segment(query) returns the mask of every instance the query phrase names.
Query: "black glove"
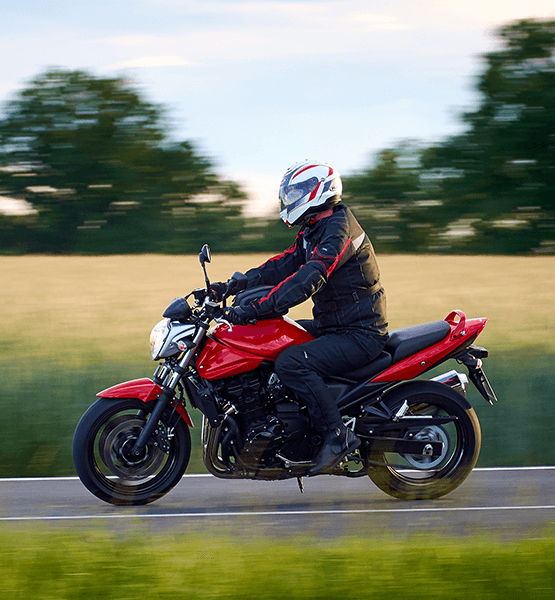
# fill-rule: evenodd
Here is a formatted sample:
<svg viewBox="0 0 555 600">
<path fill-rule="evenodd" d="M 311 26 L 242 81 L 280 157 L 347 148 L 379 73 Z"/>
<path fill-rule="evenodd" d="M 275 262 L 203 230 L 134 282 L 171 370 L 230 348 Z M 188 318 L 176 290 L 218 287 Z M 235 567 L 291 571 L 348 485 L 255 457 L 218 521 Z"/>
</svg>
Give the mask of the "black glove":
<svg viewBox="0 0 555 600">
<path fill-rule="evenodd" d="M 221 302 L 224 296 L 228 289 L 227 284 L 222 282 L 214 282 L 210 284 L 210 289 L 212 297 L 216 302 Z"/>
<path fill-rule="evenodd" d="M 230 295 L 235 295 L 244 290 L 247 286 L 248 279 L 243 273 L 239 272 L 234 272 L 231 278 L 226 283 Z"/>
<path fill-rule="evenodd" d="M 224 317 L 228 322 L 234 325 L 246 325 L 250 323 L 256 323 L 256 310 L 251 306 L 242 307 L 240 306 L 227 308 L 225 312 Z"/>
</svg>

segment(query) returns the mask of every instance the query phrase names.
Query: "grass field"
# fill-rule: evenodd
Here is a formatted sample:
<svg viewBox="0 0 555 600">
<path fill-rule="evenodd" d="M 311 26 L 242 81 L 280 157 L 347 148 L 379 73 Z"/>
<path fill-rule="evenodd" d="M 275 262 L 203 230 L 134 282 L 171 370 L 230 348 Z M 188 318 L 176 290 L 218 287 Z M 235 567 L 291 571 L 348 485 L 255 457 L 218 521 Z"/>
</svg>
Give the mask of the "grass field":
<svg viewBox="0 0 555 600">
<path fill-rule="evenodd" d="M 454 600 L 552 600 L 555 587 L 555 539 L 552 535 L 536 539 L 506 542 L 481 537 L 450 539 L 419 535 L 406 539 L 347 538 L 332 540 L 297 537 L 284 540 L 264 539 L 247 529 L 244 536 L 231 536 L 224 533 L 202 536 L 181 533 L 145 536 L 138 525 L 134 532 L 110 533 L 103 528 L 66 531 L 55 529 L 0 529 L 0 596 L 6 599 L 52 598 L 58 600 L 134 600 L 139 597 L 157 600 L 178 598 L 243 600 L 256 599 L 323 599 Z"/>
<path fill-rule="evenodd" d="M 78 419 L 99 390 L 125 379 L 150 376 L 155 367 L 148 354 L 149 332 L 172 299 L 204 284 L 197 257 L 145 255 L 139 256 L 73 257 L 28 256 L 0 258 L 2 325 L 0 332 L 0 407 L 4 419 L 0 476 L 72 474 L 71 439 Z M 379 261 L 387 294 L 391 329 L 444 318 L 453 308 L 461 308 L 469 316 L 485 316 L 491 319 L 478 342 L 493 351 L 485 368 L 502 402 L 492 410 L 473 392 L 484 435 L 481 465 L 554 464 L 555 406 L 553 399 L 555 360 L 555 257 L 496 257 L 382 256 Z M 215 255 L 208 269 L 212 280 L 226 280 L 234 270 L 244 271 L 268 258 L 262 255 L 237 256 Z M 310 317 L 310 302 L 291 310 L 292 318 Z M 197 447 L 189 470 L 203 470 Z"/>
</svg>

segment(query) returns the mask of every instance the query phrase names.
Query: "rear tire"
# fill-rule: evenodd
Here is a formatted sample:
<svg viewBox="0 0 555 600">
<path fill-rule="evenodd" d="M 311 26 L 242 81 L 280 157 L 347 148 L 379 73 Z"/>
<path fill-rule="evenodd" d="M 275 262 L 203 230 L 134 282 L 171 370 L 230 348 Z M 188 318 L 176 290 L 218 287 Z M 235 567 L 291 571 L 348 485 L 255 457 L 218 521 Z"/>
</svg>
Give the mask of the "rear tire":
<svg viewBox="0 0 555 600">
<path fill-rule="evenodd" d="M 191 447 L 189 428 L 180 416 L 169 409 L 160 420 L 158 429 L 162 433 L 155 439 L 150 439 L 141 457 L 134 457 L 129 452 L 148 418 L 153 406 L 136 399 L 100 399 L 88 409 L 81 419 L 75 431 L 73 443 L 73 459 L 78 476 L 88 490 L 103 501 L 117 505 L 140 505 L 153 502 L 171 490 L 181 479 L 189 462 Z M 173 437 L 163 436 L 173 426 Z M 166 452 L 160 448 L 165 443 L 169 444 Z"/>
<path fill-rule="evenodd" d="M 390 400 L 385 399 L 384 404 L 393 412 L 397 412 L 405 399 L 409 405 L 406 415 L 436 415 L 456 418 L 453 422 L 444 424 L 427 426 L 424 418 L 421 426 L 403 427 L 401 418 L 398 430 L 387 435 L 406 438 L 426 440 L 443 443 L 443 453 L 439 456 L 405 455 L 383 452 L 378 441 L 373 442 L 367 452 L 369 477 L 380 489 L 389 495 L 404 500 L 427 499 L 437 498 L 448 494 L 460 485 L 470 473 L 478 460 L 481 444 L 481 434 L 479 422 L 475 412 L 461 395 L 442 384 L 433 384 L 428 383 L 419 390 L 417 386 L 402 394 L 397 394 Z"/>
</svg>

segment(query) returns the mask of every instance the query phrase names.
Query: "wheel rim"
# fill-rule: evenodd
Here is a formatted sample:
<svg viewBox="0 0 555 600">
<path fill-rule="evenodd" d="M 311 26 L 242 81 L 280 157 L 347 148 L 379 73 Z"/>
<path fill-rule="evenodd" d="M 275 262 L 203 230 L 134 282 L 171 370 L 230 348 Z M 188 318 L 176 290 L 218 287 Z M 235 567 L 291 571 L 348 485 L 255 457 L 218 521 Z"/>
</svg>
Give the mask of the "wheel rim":
<svg viewBox="0 0 555 600">
<path fill-rule="evenodd" d="M 450 440 L 446 431 L 441 426 L 433 425 L 422 429 L 415 435 L 411 436 L 405 435 L 405 438 L 409 437 L 414 440 L 432 442 L 442 442 L 442 452 L 435 459 L 431 456 L 423 455 L 402 454 L 403 458 L 412 466 L 420 470 L 425 469 L 433 469 L 442 463 L 449 454 L 450 444 Z"/>
<path fill-rule="evenodd" d="M 171 473 L 177 457 L 175 438 L 170 441 L 170 448 L 167 454 L 154 445 L 152 438 L 139 456 L 133 456 L 132 449 L 147 420 L 143 410 L 121 406 L 105 416 L 91 433 L 92 441 L 89 447 L 89 461 L 98 481 L 105 489 L 118 492 L 124 495 L 148 494 L 160 488 Z M 161 420 L 158 425 L 159 429 L 165 431 L 167 426 Z"/>
<path fill-rule="evenodd" d="M 150 444 L 145 447 L 139 456 L 135 456 L 132 451 L 135 444 L 146 422 L 145 418 L 141 416 L 135 416 L 120 415 L 105 426 L 98 441 L 98 452 L 101 459 L 111 473 L 125 480 L 132 479 L 135 484 L 156 474 L 164 461 L 164 453 Z"/>
<path fill-rule="evenodd" d="M 432 457 L 424 455 L 386 453 L 382 455 L 387 467 L 398 479 L 417 484 L 424 484 L 429 481 L 445 477 L 455 469 L 459 463 L 463 454 L 465 435 L 464 431 L 456 420 L 445 424 L 418 427 L 412 426 L 407 428 L 402 435 L 405 439 L 409 439 L 442 443 L 442 450 L 440 455 Z M 456 415 L 439 405 L 430 401 L 410 404 L 406 416 L 435 417 L 452 417 Z"/>
</svg>

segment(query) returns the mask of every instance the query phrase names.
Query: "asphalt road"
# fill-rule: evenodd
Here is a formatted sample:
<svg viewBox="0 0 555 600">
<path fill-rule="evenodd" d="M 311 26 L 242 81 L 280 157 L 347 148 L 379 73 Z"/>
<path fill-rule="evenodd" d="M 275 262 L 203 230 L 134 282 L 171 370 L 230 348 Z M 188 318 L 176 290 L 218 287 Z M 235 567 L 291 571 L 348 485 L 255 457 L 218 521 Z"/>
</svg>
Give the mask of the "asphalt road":
<svg viewBox="0 0 555 600">
<path fill-rule="evenodd" d="M 216 532 L 223 526 L 227 533 L 246 535 L 268 535 L 282 537 L 303 533 L 323 537 L 383 535 L 391 534 L 404 536 L 430 532 L 453 536 L 478 534 L 495 535 L 496 539 L 507 539 L 555 534 L 555 466 L 538 468 L 478 469 L 454 492 L 439 500 L 405 502 L 393 499 L 383 493 L 367 478 L 349 479 L 327 476 L 305 479 L 305 494 L 300 493 L 295 479 L 278 482 L 228 481 L 205 475 L 186 475 L 179 485 L 167 495 L 153 504 L 142 507 L 117 507 L 102 502 L 89 493 L 77 478 L 23 479 L 0 479 L 0 521 L 18 527 L 26 523 L 40 522 L 67 527 L 105 524 L 109 528 L 140 528 L 145 531 Z"/>
</svg>

